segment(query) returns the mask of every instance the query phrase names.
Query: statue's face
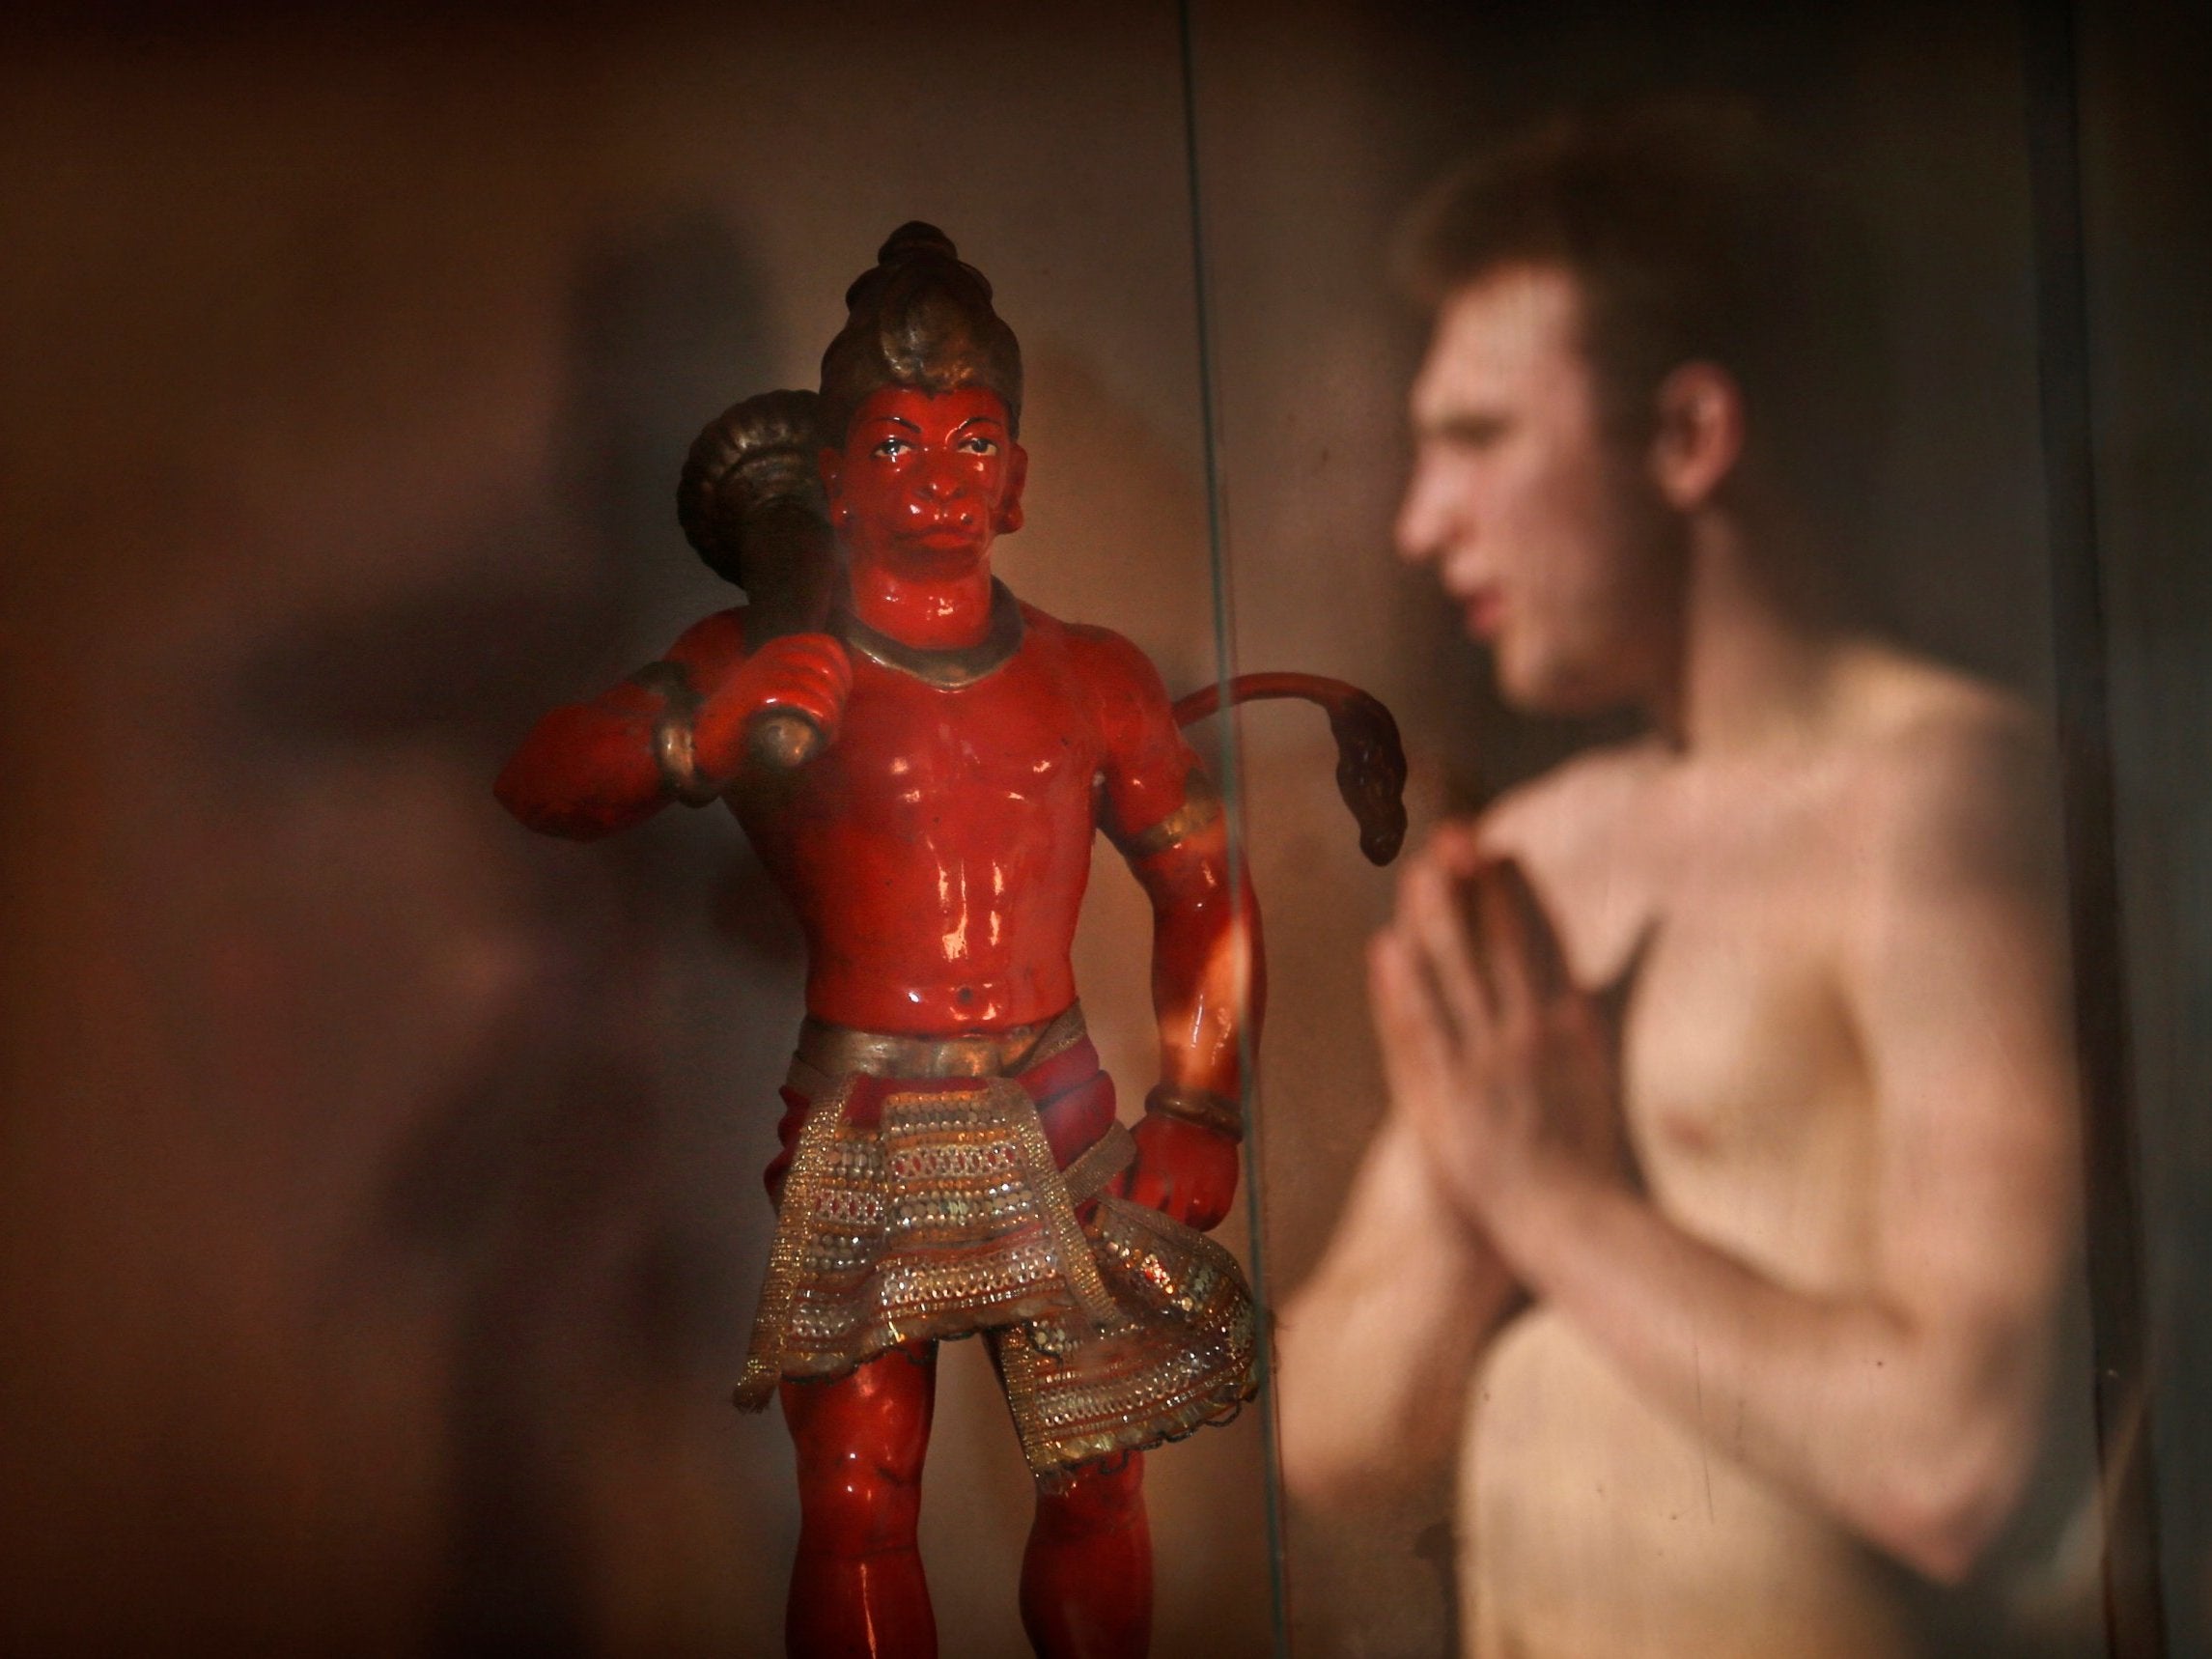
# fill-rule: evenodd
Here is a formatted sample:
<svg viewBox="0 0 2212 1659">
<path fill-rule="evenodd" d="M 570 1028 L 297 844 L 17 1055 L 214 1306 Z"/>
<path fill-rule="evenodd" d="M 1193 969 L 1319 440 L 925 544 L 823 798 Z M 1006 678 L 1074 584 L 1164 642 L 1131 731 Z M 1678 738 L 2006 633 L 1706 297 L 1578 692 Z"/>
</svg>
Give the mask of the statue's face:
<svg viewBox="0 0 2212 1659">
<path fill-rule="evenodd" d="M 1005 404 L 995 392 L 973 387 L 939 393 L 890 386 L 874 393 L 855 410 L 842 450 L 824 450 L 820 463 L 832 520 L 847 551 L 856 564 L 889 563 L 918 575 L 959 575 L 983 563 L 994 536 L 1019 528 L 1026 455 L 1011 437 Z"/>
</svg>

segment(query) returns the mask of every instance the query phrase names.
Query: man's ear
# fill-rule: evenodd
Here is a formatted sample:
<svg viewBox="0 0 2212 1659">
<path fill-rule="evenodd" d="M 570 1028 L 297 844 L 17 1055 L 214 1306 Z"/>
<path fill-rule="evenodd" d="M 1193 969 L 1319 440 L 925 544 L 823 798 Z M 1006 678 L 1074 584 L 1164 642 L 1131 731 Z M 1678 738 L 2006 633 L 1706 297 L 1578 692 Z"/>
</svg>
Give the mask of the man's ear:
<svg viewBox="0 0 2212 1659">
<path fill-rule="evenodd" d="M 824 448 L 818 454 L 818 467 L 831 522 L 841 527 L 850 521 L 850 508 L 843 502 L 841 491 L 843 454 L 836 449 Z"/>
<path fill-rule="evenodd" d="M 1679 365 L 1663 380 L 1655 395 L 1657 421 L 1650 453 L 1651 477 L 1666 500 L 1678 511 L 1691 511 L 1707 504 L 1740 460 L 1744 440 L 1745 415 L 1742 388 L 1729 371 L 1710 361 L 1694 360 Z"/>
<path fill-rule="evenodd" d="M 1021 529 L 1023 523 L 1022 495 L 1026 481 L 1027 456 L 1022 446 L 1009 439 L 1007 482 L 1004 495 L 993 520 L 993 532 L 998 535 L 1009 534 Z"/>
</svg>

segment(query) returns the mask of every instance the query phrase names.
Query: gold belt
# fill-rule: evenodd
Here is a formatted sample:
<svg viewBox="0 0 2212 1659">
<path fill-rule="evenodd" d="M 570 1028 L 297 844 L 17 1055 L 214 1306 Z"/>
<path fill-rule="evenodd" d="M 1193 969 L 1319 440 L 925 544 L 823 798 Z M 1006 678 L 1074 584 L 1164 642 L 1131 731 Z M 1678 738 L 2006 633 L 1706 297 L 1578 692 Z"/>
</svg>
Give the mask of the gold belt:
<svg viewBox="0 0 2212 1659">
<path fill-rule="evenodd" d="M 873 1032 L 837 1026 L 808 1016 L 801 1024 L 796 1059 L 826 1081 L 853 1074 L 910 1079 L 1014 1077 L 1068 1050 L 1085 1036 L 1085 1025 L 1078 1001 L 1050 1020 L 991 1032 L 931 1037 Z"/>
<path fill-rule="evenodd" d="M 1071 1049 L 1087 1034 L 1078 1001 L 1050 1020 L 991 1032 L 933 1038 L 865 1031 L 805 1017 L 786 1084 L 817 1102 L 836 1087 L 839 1079 L 855 1074 L 905 1079 L 1012 1078 Z M 1080 1203 L 1095 1195 L 1135 1159 L 1134 1139 L 1124 1126 L 1115 1121 L 1061 1173 L 1073 1201 Z"/>
</svg>

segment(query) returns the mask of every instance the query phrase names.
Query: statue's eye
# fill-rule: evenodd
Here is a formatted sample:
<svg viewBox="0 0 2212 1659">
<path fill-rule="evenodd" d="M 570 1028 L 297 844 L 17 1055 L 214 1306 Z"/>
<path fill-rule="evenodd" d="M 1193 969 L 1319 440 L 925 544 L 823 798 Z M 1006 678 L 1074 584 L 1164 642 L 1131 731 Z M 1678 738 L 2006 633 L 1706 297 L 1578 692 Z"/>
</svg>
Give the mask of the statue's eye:
<svg viewBox="0 0 2212 1659">
<path fill-rule="evenodd" d="M 872 453 L 879 458 L 893 459 L 907 450 L 910 446 L 905 438 L 894 436 L 885 438 L 876 446 Z"/>
<path fill-rule="evenodd" d="M 999 447 L 994 439 L 978 435 L 971 435 L 962 440 L 961 449 L 966 453 L 980 456 L 989 456 L 998 453 Z"/>
</svg>

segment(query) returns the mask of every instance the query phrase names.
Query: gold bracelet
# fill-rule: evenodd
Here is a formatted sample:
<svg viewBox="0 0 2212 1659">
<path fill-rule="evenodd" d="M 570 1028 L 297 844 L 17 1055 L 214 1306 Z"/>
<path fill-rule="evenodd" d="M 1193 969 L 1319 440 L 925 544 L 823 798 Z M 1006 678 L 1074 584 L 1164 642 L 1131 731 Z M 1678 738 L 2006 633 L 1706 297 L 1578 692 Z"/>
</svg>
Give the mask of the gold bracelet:
<svg viewBox="0 0 2212 1659">
<path fill-rule="evenodd" d="M 1201 1088 L 1178 1087 L 1162 1083 L 1150 1090 L 1145 1101 L 1144 1111 L 1179 1119 L 1212 1131 L 1239 1143 L 1244 1138 L 1244 1113 L 1240 1101 Z"/>
<path fill-rule="evenodd" d="M 702 775 L 695 751 L 693 719 L 700 702 L 685 664 L 663 661 L 646 665 L 629 677 L 632 683 L 660 696 L 664 705 L 654 726 L 654 754 L 663 787 L 676 798 L 692 806 L 712 805 L 722 794 Z"/>
<path fill-rule="evenodd" d="M 1187 839 L 1215 823 L 1221 815 L 1221 799 L 1210 776 L 1201 769 L 1193 768 L 1186 777 L 1184 803 L 1145 830 L 1124 836 L 1109 830 L 1109 836 L 1127 858 L 1137 860 L 1158 855 Z"/>
</svg>

